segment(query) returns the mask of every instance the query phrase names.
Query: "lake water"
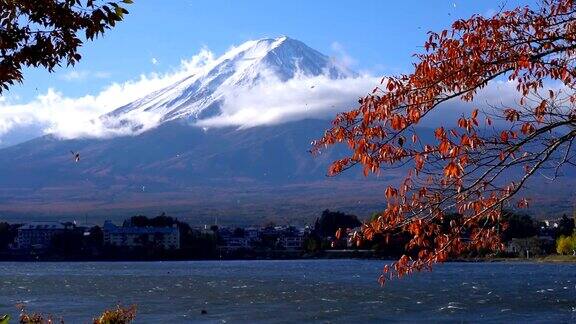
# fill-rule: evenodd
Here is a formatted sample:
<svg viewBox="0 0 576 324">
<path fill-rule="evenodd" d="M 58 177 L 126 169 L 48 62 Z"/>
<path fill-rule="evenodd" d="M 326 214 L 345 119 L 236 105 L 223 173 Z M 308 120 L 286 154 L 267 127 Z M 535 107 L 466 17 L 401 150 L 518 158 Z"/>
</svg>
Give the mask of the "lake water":
<svg viewBox="0 0 576 324">
<path fill-rule="evenodd" d="M 299 260 L 292 261 L 121 262 L 39 263 L 0 263 L 0 313 L 10 313 L 14 319 L 17 315 L 16 302 L 25 302 L 29 310 L 47 312 L 64 317 L 67 323 L 87 323 L 102 310 L 117 303 L 138 305 L 137 323 L 238 322 L 363 322 L 401 321 L 406 322 L 576 322 L 576 264 L 504 263 L 451 263 L 439 266 L 431 273 L 423 273 L 379 287 L 376 281 L 382 267 L 383 261 L 367 260 Z M 208 315 L 201 315 L 202 308 L 207 311 Z"/>
</svg>

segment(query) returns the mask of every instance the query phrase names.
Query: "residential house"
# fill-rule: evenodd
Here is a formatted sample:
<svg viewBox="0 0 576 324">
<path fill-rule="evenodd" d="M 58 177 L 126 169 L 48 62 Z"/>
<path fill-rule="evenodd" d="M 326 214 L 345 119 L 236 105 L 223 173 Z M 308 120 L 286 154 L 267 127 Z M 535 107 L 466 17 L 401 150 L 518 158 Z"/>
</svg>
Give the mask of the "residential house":
<svg viewBox="0 0 576 324">
<path fill-rule="evenodd" d="M 555 243 L 554 238 L 547 236 L 539 236 L 541 237 L 533 236 L 535 237 L 523 238 L 514 238 L 507 244 L 506 249 L 506 253 L 514 254 L 520 257 L 529 258 L 536 256 L 545 255 L 549 253 L 554 249 Z"/>
</svg>

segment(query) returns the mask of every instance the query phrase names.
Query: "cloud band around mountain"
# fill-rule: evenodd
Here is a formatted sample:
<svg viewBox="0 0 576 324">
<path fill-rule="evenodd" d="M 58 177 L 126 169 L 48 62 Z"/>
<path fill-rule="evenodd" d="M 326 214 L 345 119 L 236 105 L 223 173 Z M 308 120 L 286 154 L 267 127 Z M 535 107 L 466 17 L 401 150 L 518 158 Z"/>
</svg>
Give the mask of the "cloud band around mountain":
<svg viewBox="0 0 576 324">
<path fill-rule="evenodd" d="M 52 88 L 28 103 L 15 103 L 5 97 L 0 97 L 0 140 L 9 133 L 24 127 L 35 127 L 41 135 L 50 133 L 64 139 L 93 137 L 100 138 L 135 135 L 158 126 L 162 121 L 162 116 L 149 111 L 123 115 L 121 121 L 104 115 L 147 94 L 164 88 L 186 77 L 214 67 L 218 60 L 209 50 L 205 49 L 188 60 L 182 61 L 179 68 L 169 73 L 142 75 L 138 79 L 120 83 L 113 83 L 95 95 L 90 95 L 74 98 L 67 97 Z M 358 98 L 367 94 L 379 83 L 379 78 L 366 75 L 335 79 L 325 75 L 309 76 L 298 74 L 293 78 L 283 82 L 272 73 L 262 73 L 263 77 L 258 83 L 249 87 L 231 87 L 224 93 L 219 113 L 206 118 L 192 121 L 193 125 L 205 128 L 224 127 L 246 128 L 265 125 L 270 125 L 310 118 L 333 118 L 336 113 L 356 107 Z M 456 121 L 459 115 L 475 106 L 485 106 L 486 101 L 495 104 L 511 105 L 517 96 L 514 83 L 495 80 L 479 93 L 474 103 L 466 103 L 456 100 L 446 104 L 428 118 L 424 123 L 431 126 L 438 121 L 446 122 L 449 115 Z"/>
<path fill-rule="evenodd" d="M 334 117 L 336 113 L 355 107 L 359 98 L 378 85 L 378 78 L 368 76 L 340 79 L 331 79 L 325 75 L 307 77 L 301 75 L 286 81 L 282 81 L 270 75 L 253 87 L 232 89 L 225 95 L 220 114 L 216 116 L 199 120 L 195 125 L 203 127 L 234 127 L 245 128 L 266 125 L 270 125 L 310 118 L 327 118 Z"/>
</svg>

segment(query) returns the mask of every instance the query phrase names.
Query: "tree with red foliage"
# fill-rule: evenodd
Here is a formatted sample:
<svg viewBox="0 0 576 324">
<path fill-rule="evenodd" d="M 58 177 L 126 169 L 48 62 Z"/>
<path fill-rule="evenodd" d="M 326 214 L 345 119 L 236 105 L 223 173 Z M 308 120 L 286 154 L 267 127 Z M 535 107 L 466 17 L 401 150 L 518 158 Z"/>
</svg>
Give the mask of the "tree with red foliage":
<svg viewBox="0 0 576 324">
<path fill-rule="evenodd" d="M 574 164 L 573 142 L 576 135 L 576 113 L 574 88 L 576 79 L 576 6 L 572 0 L 545 0 L 537 10 L 526 7 L 500 12 L 489 18 L 478 15 L 454 22 L 450 29 L 437 33 L 430 32 L 422 54 L 416 55 L 417 61 L 411 74 L 383 78 L 380 86 L 361 99 L 357 108 L 338 115 L 323 137 L 314 143 L 313 151 L 317 154 L 326 147 L 339 143 L 346 143 L 352 153 L 332 163 L 328 174 L 335 175 L 356 165 L 362 165 L 365 175 L 381 172 L 400 165 L 409 167 L 405 178 L 399 185 L 386 187 L 387 208 L 375 219 L 363 225 L 362 231 L 354 235 L 356 240 L 372 239 L 376 234 L 388 236 L 408 232 L 411 238 L 407 246 L 409 252 L 390 266 L 385 266 L 380 282 L 432 267 L 436 263 L 471 250 L 502 248 L 498 233 L 501 222 L 503 204 L 516 204 L 521 207 L 527 206 L 528 201 L 515 195 L 537 170 L 550 169 L 555 176 L 561 167 Z M 425 142 L 416 126 L 433 111 L 442 109 L 442 104 L 450 100 L 473 101 L 478 91 L 493 81 L 506 79 L 516 85 L 518 100 L 513 106 L 495 107 L 494 112 L 464 111 L 454 127 L 443 126 L 434 129 L 432 141 Z M 450 221 L 443 227 L 445 215 L 455 211 L 464 216 Z M 519 167 L 524 172 L 511 172 Z M 552 82 L 561 87 L 550 88 Z"/>
</svg>

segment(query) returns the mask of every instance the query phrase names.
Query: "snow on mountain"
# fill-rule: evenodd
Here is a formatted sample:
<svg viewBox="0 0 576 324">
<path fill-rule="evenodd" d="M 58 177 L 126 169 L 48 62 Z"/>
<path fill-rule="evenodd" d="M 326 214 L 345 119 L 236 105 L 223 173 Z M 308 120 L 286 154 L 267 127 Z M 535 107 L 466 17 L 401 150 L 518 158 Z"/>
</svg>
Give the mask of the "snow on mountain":
<svg viewBox="0 0 576 324">
<path fill-rule="evenodd" d="M 219 108 L 226 93 L 234 89 L 251 88 L 265 78 L 271 76 L 282 81 L 286 81 L 298 76 L 310 77 L 323 75 L 331 79 L 341 79 L 358 76 L 355 72 L 351 71 L 328 57 L 297 40 L 284 36 L 273 39 L 269 38 L 247 42 L 230 50 L 209 64 L 199 72 L 188 76 L 173 84 L 117 109 L 100 118 L 111 128 L 131 127 L 133 131 L 139 128 L 146 128 L 146 124 L 158 124 L 177 119 L 198 120 L 216 115 L 220 112 Z"/>
</svg>

